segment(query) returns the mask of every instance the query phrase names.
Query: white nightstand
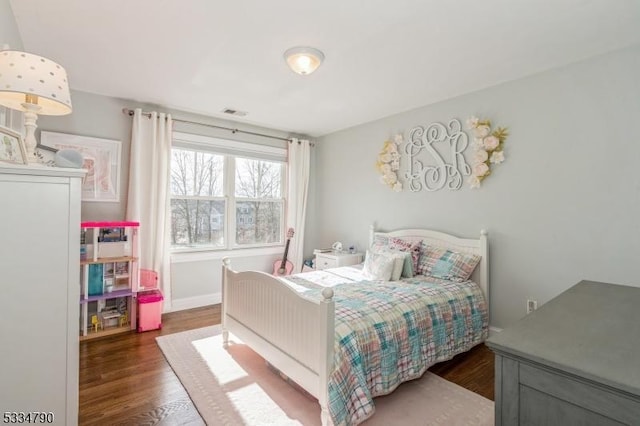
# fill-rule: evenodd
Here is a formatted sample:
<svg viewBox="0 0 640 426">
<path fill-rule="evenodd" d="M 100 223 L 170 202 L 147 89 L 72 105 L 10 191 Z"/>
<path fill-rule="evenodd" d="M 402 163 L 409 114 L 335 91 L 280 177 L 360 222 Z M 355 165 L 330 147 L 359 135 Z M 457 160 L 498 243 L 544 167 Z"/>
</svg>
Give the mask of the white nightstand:
<svg viewBox="0 0 640 426">
<path fill-rule="evenodd" d="M 331 252 L 327 252 L 325 253 L 316 253 L 315 258 L 315 269 L 320 270 L 337 267 L 355 265 L 361 263 L 363 260 L 363 253 Z"/>
</svg>

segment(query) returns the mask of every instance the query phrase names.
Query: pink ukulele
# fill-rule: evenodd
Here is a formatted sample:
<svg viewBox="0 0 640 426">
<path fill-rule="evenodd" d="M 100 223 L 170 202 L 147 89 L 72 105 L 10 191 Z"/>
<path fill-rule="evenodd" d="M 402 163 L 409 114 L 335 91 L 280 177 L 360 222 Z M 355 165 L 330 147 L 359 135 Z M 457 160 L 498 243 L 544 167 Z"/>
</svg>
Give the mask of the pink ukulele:
<svg viewBox="0 0 640 426">
<path fill-rule="evenodd" d="M 294 267 L 293 263 L 287 259 L 290 241 L 294 234 L 293 228 L 289 228 L 287 234 L 287 239 L 284 254 L 282 260 L 274 262 L 274 268 L 273 275 L 280 276 L 285 276 L 291 274 Z"/>
</svg>

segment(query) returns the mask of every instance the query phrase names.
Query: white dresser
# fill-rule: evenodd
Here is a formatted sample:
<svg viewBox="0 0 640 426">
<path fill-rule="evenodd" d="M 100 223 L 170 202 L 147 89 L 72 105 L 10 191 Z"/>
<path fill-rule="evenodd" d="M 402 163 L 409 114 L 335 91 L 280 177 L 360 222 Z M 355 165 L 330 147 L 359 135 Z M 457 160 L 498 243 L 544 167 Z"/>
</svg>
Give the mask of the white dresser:
<svg viewBox="0 0 640 426">
<path fill-rule="evenodd" d="M 0 311 L 0 412 L 32 413 L 47 412 L 46 423 L 73 425 L 78 424 L 78 372 L 79 264 L 81 185 L 84 170 L 47 167 L 0 165 L 0 286 L 3 301 Z"/>
<path fill-rule="evenodd" d="M 345 266 L 355 265 L 360 263 L 363 261 L 363 257 L 362 253 L 332 252 L 319 253 L 316 253 L 314 265 L 316 270 L 320 270 Z"/>
</svg>

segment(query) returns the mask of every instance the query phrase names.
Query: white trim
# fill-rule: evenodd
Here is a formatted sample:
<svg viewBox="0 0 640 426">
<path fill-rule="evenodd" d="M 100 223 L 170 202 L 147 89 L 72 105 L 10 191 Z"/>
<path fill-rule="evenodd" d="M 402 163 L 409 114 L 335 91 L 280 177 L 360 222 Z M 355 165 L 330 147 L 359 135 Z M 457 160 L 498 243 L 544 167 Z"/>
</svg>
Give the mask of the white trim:
<svg viewBox="0 0 640 426">
<path fill-rule="evenodd" d="M 226 155 L 224 162 L 224 183 L 224 193 L 226 197 L 225 213 L 226 219 L 224 234 L 224 243 L 228 251 L 236 242 L 236 216 L 237 212 L 236 210 L 235 187 L 236 184 L 235 179 L 236 168 L 235 161 L 235 157 L 233 156 Z"/>
<path fill-rule="evenodd" d="M 222 292 L 214 293 L 196 296 L 177 299 L 173 299 L 171 305 L 171 309 L 164 312 L 173 312 L 190 309 L 216 304 L 220 304 L 222 300 Z"/>
<path fill-rule="evenodd" d="M 175 251 L 170 254 L 171 263 L 180 263 L 213 260 L 220 260 L 225 257 L 236 258 L 240 257 L 244 258 L 249 257 L 268 256 L 277 254 L 282 255 L 284 245 L 280 244 L 281 245 L 265 248 L 266 247 L 242 249 L 230 250 L 210 250 L 182 252 Z"/>
<path fill-rule="evenodd" d="M 489 328 L 489 332 L 490 336 L 492 336 L 503 331 L 503 329 L 498 327 L 490 326 Z"/>
<path fill-rule="evenodd" d="M 241 142 L 206 136 L 173 131 L 173 146 L 188 148 L 195 145 L 203 149 L 220 151 L 221 153 L 225 152 L 242 157 L 257 157 L 262 158 L 266 157 L 285 162 L 287 158 L 287 149 L 283 148 L 253 143 Z"/>
<path fill-rule="evenodd" d="M 55 167 L 48 167 L 37 163 L 26 165 L 6 163 L 0 163 L 0 173 L 27 175 L 38 174 L 36 175 L 44 176 L 75 177 L 84 177 L 87 172 L 85 169 L 67 168 Z"/>
</svg>

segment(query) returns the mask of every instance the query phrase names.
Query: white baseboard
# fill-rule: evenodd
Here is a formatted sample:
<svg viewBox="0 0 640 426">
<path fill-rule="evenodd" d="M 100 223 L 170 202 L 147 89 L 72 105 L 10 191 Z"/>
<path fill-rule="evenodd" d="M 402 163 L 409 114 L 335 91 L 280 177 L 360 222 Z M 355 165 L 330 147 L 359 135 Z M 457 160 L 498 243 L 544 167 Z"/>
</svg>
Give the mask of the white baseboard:
<svg viewBox="0 0 640 426">
<path fill-rule="evenodd" d="M 213 293 L 209 294 L 191 297 L 176 299 L 171 300 L 171 312 L 179 311 L 215 304 L 221 303 L 222 299 L 221 293 Z"/>
<path fill-rule="evenodd" d="M 490 326 L 489 328 L 490 336 L 494 335 L 503 331 L 503 329 L 498 327 Z"/>
</svg>

